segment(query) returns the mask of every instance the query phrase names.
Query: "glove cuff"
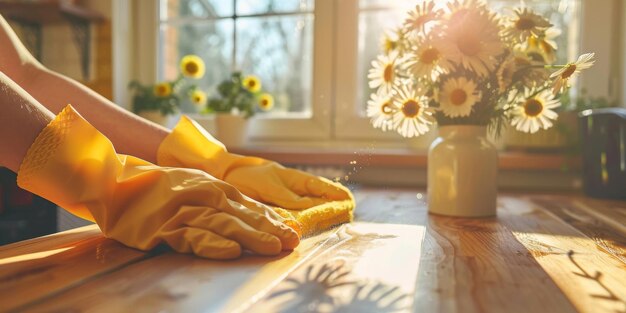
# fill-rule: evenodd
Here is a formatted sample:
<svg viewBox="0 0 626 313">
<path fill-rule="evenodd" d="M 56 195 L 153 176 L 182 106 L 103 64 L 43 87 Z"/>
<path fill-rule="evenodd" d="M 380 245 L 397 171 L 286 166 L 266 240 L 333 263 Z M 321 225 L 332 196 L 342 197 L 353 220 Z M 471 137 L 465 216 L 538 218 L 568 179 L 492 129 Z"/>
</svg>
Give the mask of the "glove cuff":
<svg viewBox="0 0 626 313">
<path fill-rule="evenodd" d="M 183 115 L 178 123 L 167 137 L 163 141 L 160 145 L 157 152 L 157 165 L 162 166 L 191 168 L 200 169 L 219 179 L 223 179 L 224 173 L 227 171 L 229 162 L 229 154 L 225 146 L 207 132 L 204 128 L 188 117 Z"/>
<path fill-rule="evenodd" d="M 78 143 L 75 134 L 78 133 L 79 141 L 85 136 L 97 131 L 75 111 L 71 105 L 67 105 L 39 134 L 28 150 L 21 164 L 17 174 L 17 185 L 22 188 L 47 199 L 66 209 L 76 215 L 87 220 L 94 221 L 92 214 L 84 206 L 75 204 L 73 197 L 78 191 L 67 187 L 71 181 L 81 176 L 79 172 L 84 169 L 70 161 L 80 154 L 78 150 L 89 150 L 90 146 L 86 142 Z M 76 150 L 68 149 L 68 146 L 74 146 Z M 108 141 L 105 136 L 100 135 L 102 139 Z M 82 184 L 71 184 L 79 187 Z"/>
</svg>

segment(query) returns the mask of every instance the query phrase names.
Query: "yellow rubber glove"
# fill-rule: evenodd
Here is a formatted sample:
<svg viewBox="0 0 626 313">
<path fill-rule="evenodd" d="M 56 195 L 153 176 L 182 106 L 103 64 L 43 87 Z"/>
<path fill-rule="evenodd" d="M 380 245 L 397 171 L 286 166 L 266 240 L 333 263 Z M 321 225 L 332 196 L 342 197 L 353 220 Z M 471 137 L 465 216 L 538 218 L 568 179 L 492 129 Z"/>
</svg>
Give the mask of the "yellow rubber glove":
<svg viewBox="0 0 626 313">
<path fill-rule="evenodd" d="M 57 204 L 78 216 L 96 222 L 105 236 L 119 241 L 128 246 L 144 250 L 150 249 L 161 243 L 166 243 L 177 251 L 217 259 L 229 259 L 239 257 L 243 248 L 262 255 L 276 255 L 283 249 L 292 249 L 299 244 L 299 237 L 293 229 L 280 222 L 285 220 L 269 207 L 244 196 L 232 186 L 199 170 L 160 167 L 131 156 L 118 155 L 109 140 L 81 117 L 72 107 L 68 106 L 42 131 L 28 151 L 18 171 L 18 185 Z"/>
<path fill-rule="evenodd" d="M 286 168 L 277 163 L 260 158 L 243 156 L 229 153 L 225 147 L 195 122 L 184 115 L 178 124 L 161 144 L 158 150 L 157 161 L 158 165 L 200 169 L 231 184 L 248 196 L 264 203 L 280 207 L 277 211 L 287 218 L 294 217 L 300 224 L 302 235 L 306 235 L 323 230 L 335 225 L 351 221 L 353 217 L 352 211 L 355 205 L 351 192 L 341 184 L 297 170 Z"/>
</svg>

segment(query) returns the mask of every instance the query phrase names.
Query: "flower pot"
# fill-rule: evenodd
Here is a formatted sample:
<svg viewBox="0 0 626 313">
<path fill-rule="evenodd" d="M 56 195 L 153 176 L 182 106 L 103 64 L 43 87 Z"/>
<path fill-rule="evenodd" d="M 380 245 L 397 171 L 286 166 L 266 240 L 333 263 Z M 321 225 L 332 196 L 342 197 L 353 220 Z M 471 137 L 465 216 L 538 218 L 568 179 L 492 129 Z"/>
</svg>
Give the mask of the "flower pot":
<svg viewBox="0 0 626 313">
<path fill-rule="evenodd" d="M 167 116 L 162 114 L 160 111 L 156 110 L 150 110 L 146 111 L 140 111 L 137 115 L 143 118 L 151 121 L 157 124 L 165 126 L 167 122 Z"/>
<path fill-rule="evenodd" d="M 214 115 L 215 129 L 214 136 L 228 148 L 233 147 L 241 147 L 245 145 L 247 140 L 247 134 L 248 122 L 243 116 L 226 113 L 218 113 Z"/>
<path fill-rule="evenodd" d="M 439 136 L 431 144 L 428 155 L 428 178 L 427 182 L 429 213 L 460 217 L 483 217 L 494 216 L 496 212 L 497 184 L 497 149 L 487 138 L 486 126 L 459 125 L 439 127 Z"/>
</svg>

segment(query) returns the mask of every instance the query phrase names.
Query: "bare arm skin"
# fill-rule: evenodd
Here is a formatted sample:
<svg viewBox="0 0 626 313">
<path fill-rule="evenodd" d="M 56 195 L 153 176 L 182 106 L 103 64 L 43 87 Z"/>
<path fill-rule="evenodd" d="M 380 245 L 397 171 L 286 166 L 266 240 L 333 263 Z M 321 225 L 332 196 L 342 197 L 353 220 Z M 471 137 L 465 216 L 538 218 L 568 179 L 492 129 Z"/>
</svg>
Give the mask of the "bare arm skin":
<svg viewBox="0 0 626 313">
<path fill-rule="evenodd" d="M 160 144 L 169 132 L 166 128 L 137 116 L 120 107 L 78 82 L 48 69 L 38 62 L 27 50 L 4 18 L 0 16 L 0 70 L 31 95 L 51 112 L 57 113 L 68 104 L 72 104 L 88 121 L 112 141 L 118 152 L 135 156 L 154 163 L 156 162 L 156 152 Z"/>
<path fill-rule="evenodd" d="M 0 163 L 16 173 L 30 146 L 41 131 L 54 117 L 52 113 L 31 96 L 8 77 L 4 73 L 0 72 Z"/>
</svg>

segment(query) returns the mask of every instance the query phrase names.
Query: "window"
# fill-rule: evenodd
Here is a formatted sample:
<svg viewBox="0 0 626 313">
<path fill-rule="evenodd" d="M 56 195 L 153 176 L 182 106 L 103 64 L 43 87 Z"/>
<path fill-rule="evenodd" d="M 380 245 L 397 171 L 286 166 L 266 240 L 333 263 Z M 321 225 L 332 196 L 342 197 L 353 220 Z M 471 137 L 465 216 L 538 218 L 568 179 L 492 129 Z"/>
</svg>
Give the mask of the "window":
<svg viewBox="0 0 626 313">
<path fill-rule="evenodd" d="M 240 70 L 247 74 L 254 74 L 260 76 L 265 90 L 269 91 L 276 97 L 276 112 L 299 112 L 307 114 L 310 112 L 313 42 L 313 0 L 266 0 L 264 1 L 240 0 L 162 0 L 160 12 L 160 51 L 163 67 L 159 76 L 173 79 L 177 73 L 177 61 L 185 54 L 196 54 L 202 57 L 209 66 L 206 77 L 200 81 L 201 88 L 209 90 L 223 80 L 228 78 L 231 71 Z"/>
<path fill-rule="evenodd" d="M 323 61 L 331 58 L 329 40 L 332 36 L 332 28 L 323 22 L 331 15 L 318 12 L 332 12 L 328 7 L 330 3 L 317 4 L 312 0 L 159 0 L 159 58 L 163 65 L 158 74 L 162 78 L 172 78 L 176 73 L 176 65 L 181 56 L 191 53 L 201 56 L 207 63 L 207 76 L 200 82 L 200 86 L 211 92 L 219 82 L 228 78 L 232 70 L 239 70 L 246 74 L 254 74 L 260 77 L 265 90 L 273 94 L 276 100 L 275 109 L 271 114 L 264 114 L 252 120 L 252 139 L 258 140 L 321 139 L 328 138 L 330 133 L 330 119 L 326 117 L 331 96 L 332 63 Z M 188 104 L 183 108 L 188 111 L 194 109 Z"/>
<path fill-rule="evenodd" d="M 430 139 L 426 138 L 409 141 L 393 133 L 384 133 L 371 127 L 363 112 L 369 95 L 366 76 L 371 61 L 379 53 L 382 33 L 403 20 L 407 10 L 416 4 L 417 0 L 164 0 L 151 0 L 158 4 L 159 37 L 157 41 L 160 78 L 175 76 L 177 60 L 184 54 L 194 53 L 204 58 L 210 68 L 201 84 L 208 90 L 226 77 L 233 68 L 260 75 L 265 87 L 276 96 L 278 111 L 254 119 L 252 139 L 261 144 L 265 142 L 310 145 L 333 142 L 338 146 L 353 145 L 385 145 L 392 147 L 415 145 L 426 147 Z M 582 84 L 597 94 L 609 96 L 610 80 L 615 78 L 610 64 L 615 58 L 616 47 L 614 25 L 620 19 L 613 11 L 618 0 L 596 3 L 590 0 L 526 0 L 527 5 L 549 17 L 551 22 L 563 30 L 558 43 L 563 49 L 559 50 L 559 60 L 571 59 L 581 51 L 595 51 L 598 57 L 593 78 L 583 77 Z M 490 5 L 497 9 L 519 5 L 519 0 L 490 0 Z M 606 23 L 597 23 L 602 18 Z"/>
</svg>

